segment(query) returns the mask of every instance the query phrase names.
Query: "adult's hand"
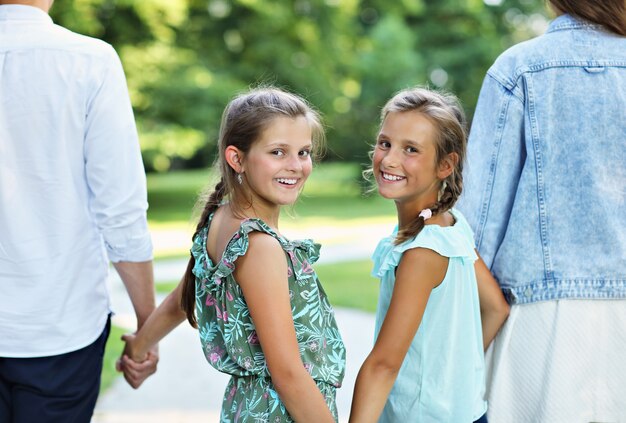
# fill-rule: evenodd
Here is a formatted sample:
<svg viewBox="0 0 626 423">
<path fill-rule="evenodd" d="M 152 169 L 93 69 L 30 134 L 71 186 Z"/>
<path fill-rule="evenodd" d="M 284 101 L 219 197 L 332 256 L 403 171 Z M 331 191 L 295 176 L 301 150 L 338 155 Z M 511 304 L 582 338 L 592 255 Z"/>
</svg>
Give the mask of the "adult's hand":
<svg viewBox="0 0 626 423">
<path fill-rule="evenodd" d="M 127 344 L 117 365 L 118 371 L 123 371 L 126 381 L 135 389 L 139 387 L 145 379 L 156 371 L 158 356 L 157 346 L 159 341 L 187 318 L 180 306 L 181 302 L 182 282 L 168 295 L 154 312 L 142 324 L 138 324 L 138 331 L 134 334 L 123 334 L 122 338 Z"/>
<path fill-rule="evenodd" d="M 157 345 L 153 346 L 147 353 L 143 354 L 138 353 L 134 348 L 135 334 L 126 334 L 121 337 L 126 343 L 122 356 L 117 360 L 116 365 L 117 371 L 123 372 L 125 380 L 134 389 L 139 388 L 144 381 L 150 376 L 156 372 L 159 358 Z"/>
</svg>

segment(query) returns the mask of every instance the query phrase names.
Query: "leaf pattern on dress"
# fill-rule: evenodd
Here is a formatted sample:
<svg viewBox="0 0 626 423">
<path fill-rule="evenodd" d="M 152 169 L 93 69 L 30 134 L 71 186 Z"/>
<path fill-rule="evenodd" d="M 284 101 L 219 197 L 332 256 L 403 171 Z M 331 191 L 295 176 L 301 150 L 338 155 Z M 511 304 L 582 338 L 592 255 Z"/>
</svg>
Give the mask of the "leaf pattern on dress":
<svg viewBox="0 0 626 423">
<path fill-rule="evenodd" d="M 290 241 L 279 235 L 260 219 L 249 219 L 242 221 L 240 228 L 228 243 L 220 260 L 214 266 L 206 251 L 206 239 L 213 216 L 211 214 L 207 226 L 199 231 L 193 241 L 191 252 L 196 261 L 193 271 L 196 278 L 196 315 L 203 352 L 209 364 L 218 370 L 233 376 L 225 390 L 220 421 L 224 423 L 257 422 L 293 422 L 272 384 L 264 354 L 258 341 L 256 330 L 241 290 L 233 275 L 237 258 L 246 254 L 249 244 L 249 233 L 255 231 L 267 233 L 277 239 L 285 252 L 288 264 L 288 278 L 293 319 L 300 353 L 304 366 L 317 384 L 336 420 L 337 414 L 335 399 L 336 389 L 341 386 L 345 371 L 345 348 L 334 317 L 334 312 L 312 266 L 319 258 L 319 245 L 309 240 Z"/>
</svg>

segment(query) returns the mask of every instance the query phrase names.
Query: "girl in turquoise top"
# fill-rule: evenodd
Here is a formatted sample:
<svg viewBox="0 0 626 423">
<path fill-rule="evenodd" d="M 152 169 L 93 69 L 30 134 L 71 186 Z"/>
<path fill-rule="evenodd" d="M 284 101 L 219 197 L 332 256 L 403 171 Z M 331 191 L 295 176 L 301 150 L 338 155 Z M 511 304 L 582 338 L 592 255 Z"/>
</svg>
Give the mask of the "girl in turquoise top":
<svg viewBox="0 0 626 423">
<path fill-rule="evenodd" d="M 508 306 L 493 277 L 475 252 L 472 232 L 461 213 L 452 208 L 462 190 L 462 168 L 466 147 L 465 117 L 455 97 L 420 88 L 399 91 L 382 109 L 381 126 L 373 153 L 373 173 L 381 196 L 395 201 L 399 224 L 391 236 L 381 240 L 374 254 L 374 275 L 380 278 L 381 284 L 376 319 L 376 339 L 374 347 L 360 369 L 355 388 L 350 422 L 444 422 L 459 423 L 484 422 L 487 405 L 484 399 L 484 350 L 507 317 Z"/>
<path fill-rule="evenodd" d="M 135 363 L 144 360 L 149 348 L 185 319 L 198 328 L 202 349 L 209 364 L 232 377 L 225 391 L 220 421 L 224 423 L 239 422 L 333 422 L 337 420 L 335 394 L 343 379 L 345 366 L 345 350 L 331 307 L 311 265 L 319 258 L 319 246 L 310 240 L 290 241 L 279 234 L 278 221 L 281 206 L 294 204 L 312 168 L 311 155 L 322 139 L 322 129 L 316 113 L 299 97 L 276 89 L 258 89 L 235 98 L 225 110 L 220 131 L 218 162 L 221 178 L 206 203 L 195 233 L 187 272 L 179 285 L 150 317 L 136 336 L 125 336 L 127 344 L 123 361 L 126 378 L 134 378 Z"/>
</svg>

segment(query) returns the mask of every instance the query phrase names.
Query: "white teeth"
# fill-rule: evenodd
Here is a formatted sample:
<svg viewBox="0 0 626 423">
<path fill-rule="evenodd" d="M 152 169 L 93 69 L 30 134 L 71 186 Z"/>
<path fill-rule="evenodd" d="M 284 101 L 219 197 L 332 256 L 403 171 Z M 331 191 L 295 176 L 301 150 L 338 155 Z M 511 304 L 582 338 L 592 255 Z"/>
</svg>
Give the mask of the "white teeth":
<svg viewBox="0 0 626 423">
<path fill-rule="evenodd" d="M 391 181 L 396 181 L 400 180 L 405 179 L 404 177 L 393 175 L 382 172 L 381 171 L 383 179 Z"/>
<path fill-rule="evenodd" d="M 277 178 L 277 180 L 279 183 L 283 183 L 289 185 L 294 185 L 297 183 L 297 179 L 278 178 Z"/>
</svg>

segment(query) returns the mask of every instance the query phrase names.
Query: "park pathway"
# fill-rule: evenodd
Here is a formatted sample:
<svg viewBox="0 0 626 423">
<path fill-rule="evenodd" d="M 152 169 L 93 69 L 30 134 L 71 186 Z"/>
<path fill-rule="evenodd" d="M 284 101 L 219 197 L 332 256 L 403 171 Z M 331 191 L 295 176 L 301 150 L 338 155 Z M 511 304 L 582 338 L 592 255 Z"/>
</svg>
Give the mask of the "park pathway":
<svg viewBox="0 0 626 423">
<path fill-rule="evenodd" d="M 201 350 L 197 332 L 187 324 L 182 324 L 160 343 L 160 359 L 157 373 L 151 377 L 137 390 L 131 389 L 121 377 L 116 380 L 111 388 L 99 398 L 92 423 L 179 423 L 218 422 L 224 388 L 228 380 L 227 376 L 213 369 L 206 361 Z M 350 309 L 337 308 L 336 318 L 347 348 L 347 367 L 343 387 L 338 390 L 337 402 L 341 422 L 347 422 L 354 383 L 359 368 L 373 344 L 374 318 L 372 314 Z M 310 236 L 323 243 L 319 264 L 367 258 L 371 255 L 379 239 L 388 234 L 391 228 L 389 224 L 378 224 L 352 228 L 340 237 L 341 241 L 326 246 L 323 239 L 338 235 L 335 227 L 330 234 L 322 227 Z M 132 308 L 122 284 L 115 273 L 111 271 L 110 286 L 112 305 L 116 313 L 113 320 L 116 325 L 132 330 L 135 326 Z M 186 262 L 182 260 L 156 262 L 155 267 L 155 277 L 157 281 L 171 281 L 180 278 L 185 268 Z M 300 238 L 299 233 L 286 234 L 293 239 Z"/>
</svg>

